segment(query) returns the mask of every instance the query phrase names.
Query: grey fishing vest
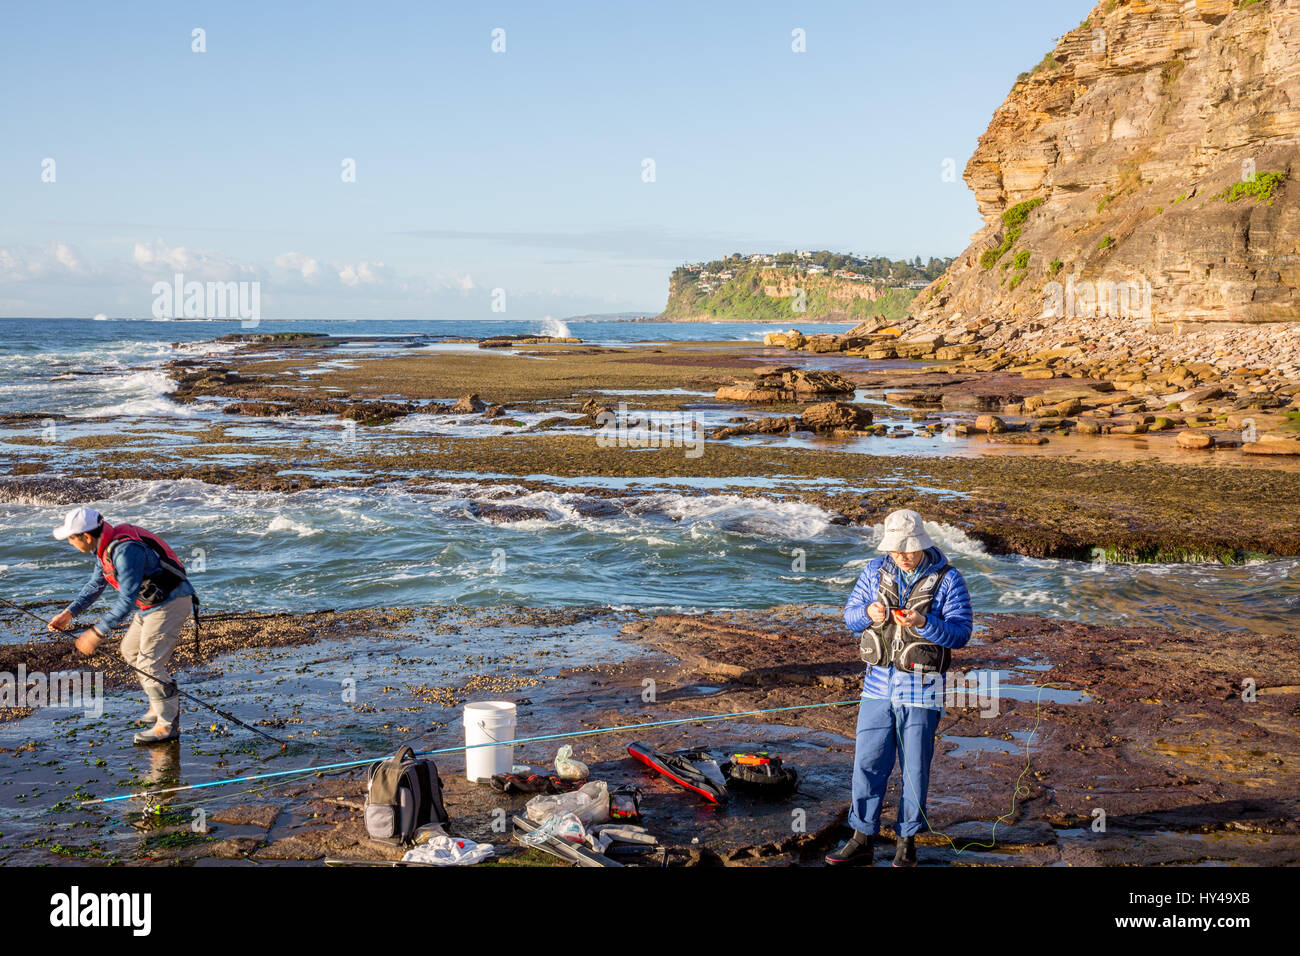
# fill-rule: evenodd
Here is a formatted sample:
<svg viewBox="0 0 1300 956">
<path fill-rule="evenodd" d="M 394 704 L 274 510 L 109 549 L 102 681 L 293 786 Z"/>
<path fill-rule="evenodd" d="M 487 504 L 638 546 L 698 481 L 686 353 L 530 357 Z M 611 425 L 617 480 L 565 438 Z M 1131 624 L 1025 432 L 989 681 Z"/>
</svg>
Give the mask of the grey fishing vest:
<svg viewBox="0 0 1300 956">
<path fill-rule="evenodd" d="M 897 567 L 889 560 L 881 568 L 877 598 L 886 608 L 886 620 L 880 625 L 871 624 L 860 634 L 861 659 L 870 665 L 893 666 L 901 670 L 916 672 L 936 671 L 942 674 L 948 670 L 951 659 L 950 650 L 921 636 L 915 628 L 904 626 L 895 620 L 892 610 L 900 608 Z M 943 578 L 953 568 L 945 561 L 942 566 L 928 573 L 914 585 L 903 608 L 927 614 Z"/>
</svg>

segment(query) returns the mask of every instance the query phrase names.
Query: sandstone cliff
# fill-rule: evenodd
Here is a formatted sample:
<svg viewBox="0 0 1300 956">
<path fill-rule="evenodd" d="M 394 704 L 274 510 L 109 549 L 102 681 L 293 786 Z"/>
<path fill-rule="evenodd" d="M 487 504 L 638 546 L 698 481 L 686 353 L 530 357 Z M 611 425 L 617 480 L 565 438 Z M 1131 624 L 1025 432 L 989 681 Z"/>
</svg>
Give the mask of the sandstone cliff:
<svg viewBox="0 0 1300 956">
<path fill-rule="evenodd" d="M 911 309 L 918 330 L 952 330 L 986 318 L 1020 327 L 1045 318 L 1057 325 L 1101 315 L 1130 319 L 1136 324 L 1294 321 L 1300 318 L 1300 188 L 1293 167 L 1300 152 L 1300 0 L 1102 0 L 1079 27 L 1064 36 L 1032 74 L 1022 74 L 989 126 L 964 172 L 986 224 L 944 275 L 918 296 Z"/>
</svg>

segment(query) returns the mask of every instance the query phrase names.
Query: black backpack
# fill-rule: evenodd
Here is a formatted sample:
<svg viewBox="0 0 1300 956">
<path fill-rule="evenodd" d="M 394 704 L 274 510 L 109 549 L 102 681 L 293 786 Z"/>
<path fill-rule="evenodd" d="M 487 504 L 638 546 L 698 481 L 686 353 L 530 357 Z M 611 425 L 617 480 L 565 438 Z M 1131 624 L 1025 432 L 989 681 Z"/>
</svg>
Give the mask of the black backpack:
<svg viewBox="0 0 1300 956">
<path fill-rule="evenodd" d="M 449 820 L 442 798 L 442 783 L 433 760 L 417 759 L 410 746 L 403 746 L 394 756 L 371 764 L 367 772 L 367 794 L 364 807 L 364 816 L 367 832 L 372 840 L 397 845 L 409 844 L 420 827 L 432 823 L 447 825 Z"/>
</svg>

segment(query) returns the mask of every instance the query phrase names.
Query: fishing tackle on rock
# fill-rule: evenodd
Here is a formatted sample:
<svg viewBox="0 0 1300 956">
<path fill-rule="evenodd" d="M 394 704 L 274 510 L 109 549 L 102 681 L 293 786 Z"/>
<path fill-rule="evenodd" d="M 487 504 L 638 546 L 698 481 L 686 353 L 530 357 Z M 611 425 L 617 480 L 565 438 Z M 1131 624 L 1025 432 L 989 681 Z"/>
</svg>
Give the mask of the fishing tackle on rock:
<svg viewBox="0 0 1300 956">
<path fill-rule="evenodd" d="M 603 734 L 635 731 L 648 728 L 707 722 L 785 712 L 852 705 L 862 702 L 859 697 L 846 700 L 681 718 L 626 725 L 618 725 L 583 731 L 559 733 L 504 740 L 496 740 L 416 752 L 411 756 L 420 757 L 464 752 L 482 747 L 510 745 L 594 736 Z M 81 801 L 81 806 L 110 803 L 133 799 L 144 799 L 169 794 L 309 773 L 317 773 L 366 766 L 374 763 L 377 758 L 372 756 L 360 759 L 218 780 Z"/>
</svg>

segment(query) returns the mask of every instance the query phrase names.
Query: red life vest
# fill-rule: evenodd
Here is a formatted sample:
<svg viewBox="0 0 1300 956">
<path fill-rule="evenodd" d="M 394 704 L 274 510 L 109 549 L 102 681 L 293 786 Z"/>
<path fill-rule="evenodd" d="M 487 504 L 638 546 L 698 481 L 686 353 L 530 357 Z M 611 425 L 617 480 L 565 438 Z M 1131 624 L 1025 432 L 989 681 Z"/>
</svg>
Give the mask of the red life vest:
<svg viewBox="0 0 1300 956">
<path fill-rule="evenodd" d="M 159 572 L 143 580 L 136 604 L 140 609 L 147 609 L 163 602 L 172 589 L 186 578 L 184 566 L 173 550 L 161 538 L 142 528 L 127 524 L 111 525 L 105 520 L 96 554 L 105 580 L 116 590 L 120 590 L 110 552 L 110 545 L 115 542 L 130 540 L 145 545 L 157 555 L 161 566 Z"/>
</svg>

